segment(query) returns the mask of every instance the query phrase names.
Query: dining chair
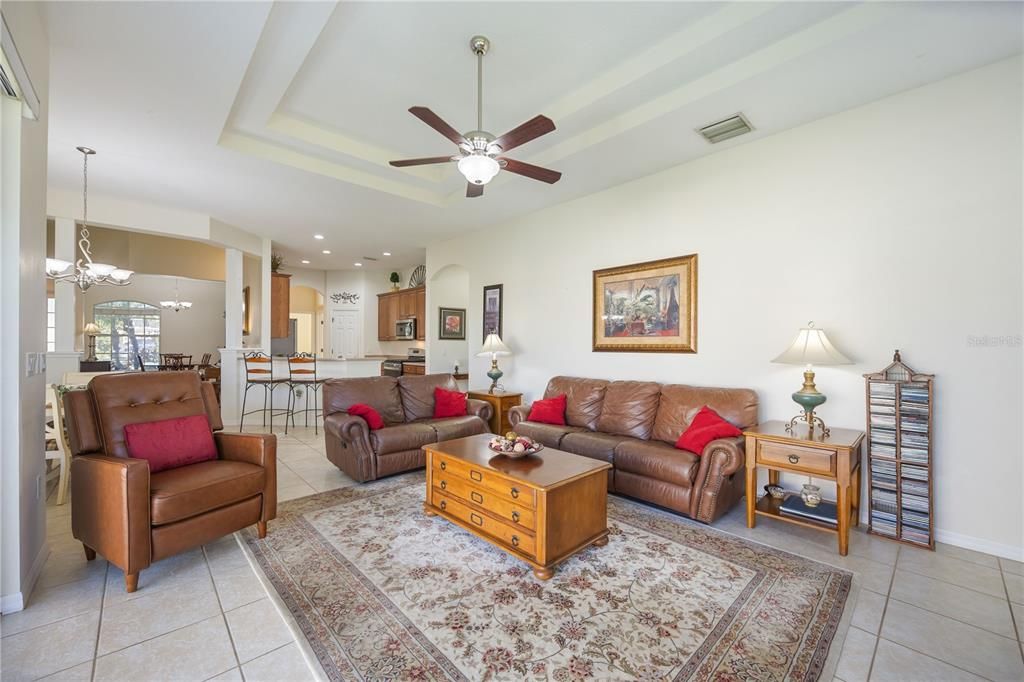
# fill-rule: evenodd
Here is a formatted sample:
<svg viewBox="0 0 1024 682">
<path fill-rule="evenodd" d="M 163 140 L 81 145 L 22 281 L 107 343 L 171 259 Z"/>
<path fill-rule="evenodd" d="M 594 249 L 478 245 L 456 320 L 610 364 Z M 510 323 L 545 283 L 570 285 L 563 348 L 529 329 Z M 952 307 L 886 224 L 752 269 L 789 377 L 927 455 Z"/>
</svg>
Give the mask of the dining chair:
<svg viewBox="0 0 1024 682">
<path fill-rule="evenodd" d="M 57 468 L 47 474 L 48 480 L 54 472 L 58 475 L 57 494 L 57 505 L 65 505 L 68 489 L 70 465 L 70 450 L 64 425 L 62 401 L 58 398 L 58 384 L 51 384 L 46 387 L 45 396 L 47 404 L 51 407 L 52 425 L 48 421 L 45 425 L 45 461 L 57 463 Z"/>
</svg>

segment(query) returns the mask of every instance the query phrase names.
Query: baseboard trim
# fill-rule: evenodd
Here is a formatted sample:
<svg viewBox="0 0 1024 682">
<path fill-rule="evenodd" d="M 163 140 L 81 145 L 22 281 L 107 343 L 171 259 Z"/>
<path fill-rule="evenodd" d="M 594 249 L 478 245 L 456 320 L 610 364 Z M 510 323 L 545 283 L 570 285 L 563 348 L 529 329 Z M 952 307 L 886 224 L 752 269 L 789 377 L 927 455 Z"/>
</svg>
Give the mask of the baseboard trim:
<svg viewBox="0 0 1024 682">
<path fill-rule="evenodd" d="M 1017 546 L 1009 545 L 949 531 L 936 530 L 935 536 L 937 541 L 947 544 L 992 555 L 1017 561 L 1024 562 L 1024 548 Z"/>
<path fill-rule="evenodd" d="M 41 574 L 43 568 L 50 554 L 50 548 L 48 542 L 44 541 L 38 552 L 24 584 L 20 592 L 0 597 L 0 612 L 7 614 L 23 610 Z"/>
</svg>

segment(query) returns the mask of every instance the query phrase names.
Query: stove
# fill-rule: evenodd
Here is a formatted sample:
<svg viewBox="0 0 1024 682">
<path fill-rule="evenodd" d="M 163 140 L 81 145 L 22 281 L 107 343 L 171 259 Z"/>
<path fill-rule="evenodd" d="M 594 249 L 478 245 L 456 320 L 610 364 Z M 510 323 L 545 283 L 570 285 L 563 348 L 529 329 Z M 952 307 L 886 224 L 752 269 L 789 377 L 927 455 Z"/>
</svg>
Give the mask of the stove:
<svg viewBox="0 0 1024 682">
<path fill-rule="evenodd" d="M 397 377 L 403 375 L 403 363 L 425 363 L 425 350 L 421 348 L 409 348 L 407 351 L 407 356 L 404 360 L 394 359 L 385 360 L 381 366 L 381 376 L 393 376 Z"/>
</svg>

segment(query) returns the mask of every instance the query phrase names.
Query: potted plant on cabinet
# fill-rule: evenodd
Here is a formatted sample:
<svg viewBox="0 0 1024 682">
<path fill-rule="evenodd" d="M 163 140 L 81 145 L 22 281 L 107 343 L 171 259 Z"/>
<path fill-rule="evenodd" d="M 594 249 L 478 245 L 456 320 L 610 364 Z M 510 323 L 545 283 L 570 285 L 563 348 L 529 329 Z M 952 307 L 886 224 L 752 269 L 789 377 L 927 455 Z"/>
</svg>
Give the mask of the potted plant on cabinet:
<svg viewBox="0 0 1024 682">
<path fill-rule="evenodd" d="M 392 284 L 392 291 L 399 291 L 400 287 L 399 285 L 400 279 L 398 272 L 391 272 L 389 279 Z"/>
</svg>

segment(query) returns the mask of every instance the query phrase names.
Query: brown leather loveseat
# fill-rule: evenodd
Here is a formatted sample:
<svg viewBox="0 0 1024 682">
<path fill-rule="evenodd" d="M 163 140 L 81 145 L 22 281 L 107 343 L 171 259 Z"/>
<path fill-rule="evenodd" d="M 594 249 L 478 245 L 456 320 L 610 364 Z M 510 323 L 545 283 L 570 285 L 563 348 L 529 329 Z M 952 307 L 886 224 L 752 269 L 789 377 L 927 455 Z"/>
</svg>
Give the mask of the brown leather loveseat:
<svg viewBox="0 0 1024 682">
<path fill-rule="evenodd" d="M 566 425 L 562 426 L 527 421 L 531 406 L 517 406 L 510 411 L 510 420 L 516 432 L 539 441 L 547 446 L 609 462 L 614 466 L 608 473 L 608 491 L 643 500 L 684 514 L 707 523 L 714 521 L 743 496 L 745 476 L 743 437 L 718 439 L 709 443 L 700 455 L 675 448 L 674 444 L 699 410 L 706 405 L 740 429 L 756 425 L 758 416 L 758 400 L 755 392 L 748 389 L 711 388 L 637 381 L 611 381 L 558 376 L 549 381 L 543 397 L 567 396 Z"/>
<path fill-rule="evenodd" d="M 73 457 L 71 467 L 72 535 L 83 543 L 88 560 L 99 554 L 124 571 L 127 592 L 137 589 L 139 572 L 154 562 L 255 524 L 261 538 L 266 536 L 267 522 L 276 517 L 276 435 L 225 433 L 212 383 L 201 382 L 197 372 L 176 372 L 110 374 L 93 378 L 86 389 L 67 392 L 63 399 L 67 429 Z M 127 425 L 205 414 L 208 418 L 219 458 L 151 473 L 148 460 L 129 457 L 124 432 Z"/>
<path fill-rule="evenodd" d="M 425 453 L 420 449 L 423 445 L 487 432 L 492 410 L 489 402 L 467 399 L 467 415 L 434 419 L 434 388 L 456 391 L 459 387 L 451 374 L 393 376 L 329 380 L 323 386 L 325 438 L 328 459 L 351 478 L 363 482 L 425 466 Z M 357 404 L 367 404 L 379 412 L 385 423 L 384 428 L 371 431 L 363 417 L 347 414 L 348 407 Z"/>
</svg>

